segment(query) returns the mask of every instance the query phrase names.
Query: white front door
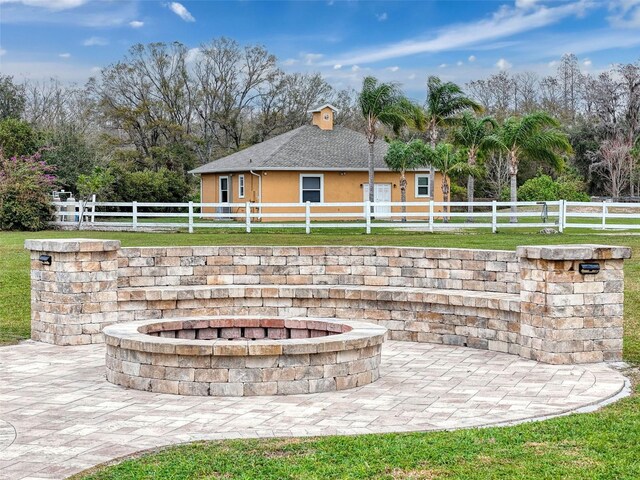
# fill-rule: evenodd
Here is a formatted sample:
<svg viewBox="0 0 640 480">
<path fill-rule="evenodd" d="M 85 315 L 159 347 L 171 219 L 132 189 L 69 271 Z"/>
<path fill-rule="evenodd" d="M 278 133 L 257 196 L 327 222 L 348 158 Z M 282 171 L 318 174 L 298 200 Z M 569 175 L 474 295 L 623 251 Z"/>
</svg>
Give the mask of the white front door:
<svg viewBox="0 0 640 480">
<path fill-rule="evenodd" d="M 374 202 L 391 202 L 391 184 L 385 183 L 374 183 Z M 386 216 L 391 212 L 391 207 L 384 205 L 376 205 L 374 208 L 373 215 L 377 217 Z M 363 201 L 367 201 L 369 198 L 369 184 L 363 184 Z"/>
</svg>

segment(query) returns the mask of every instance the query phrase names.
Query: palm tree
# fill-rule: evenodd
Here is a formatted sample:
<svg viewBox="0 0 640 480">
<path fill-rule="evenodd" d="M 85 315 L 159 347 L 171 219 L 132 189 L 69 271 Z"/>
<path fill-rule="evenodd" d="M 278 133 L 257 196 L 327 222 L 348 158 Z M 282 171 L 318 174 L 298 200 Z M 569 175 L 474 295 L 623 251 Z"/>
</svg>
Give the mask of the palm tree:
<svg viewBox="0 0 640 480">
<path fill-rule="evenodd" d="M 434 149 L 429 149 L 428 160 L 430 164 L 441 172 L 442 178 L 441 188 L 443 196 L 443 201 L 447 201 L 450 191 L 450 176 L 469 174 L 471 170 L 464 157 L 461 152 L 456 150 L 452 144 L 444 143 L 439 143 Z M 443 218 L 445 223 L 448 221 L 448 206 L 445 206 Z"/>
<path fill-rule="evenodd" d="M 406 201 L 406 190 L 407 186 L 406 173 L 407 170 L 413 170 L 419 167 L 427 164 L 430 158 L 429 153 L 429 148 L 420 140 L 417 139 L 407 143 L 397 140 L 392 141 L 386 154 L 384 159 L 390 170 L 400 173 L 400 181 L 401 201 L 403 204 L 401 208 L 402 213 L 406 213 L 406 207 L 404 204 Z M 406 222 L 406 216 L 403 216 L 401 221 Z"/>
<path fill-rule="evenodd" d="M 544 112 L 537 112 L 519 117 L 511 117 L 505 120 L 498 134 L 499 145 L 507 154 L 509 164 L 510 186 L 510 198 L 512 203 L 517 201 L 517 176 L 520 159 L 526 158 L 530 160 L 547 163 L 556 169 L 561 169 L 564 163 L 561 153 L 569 154 L 573 151 L 566 134 L 560 130 L 560 124 L 555 118 Z M 510 219 L 511 224 L 517 222 L 516 214 L 517 210 L 515 203 L 511 207 L 512 215 Z"/>
<path fill-rule="evenodd" d="M 482 106 L 466 96 L 460 87 L 456 84 L 452 82 L 442 82 L 438 76 L 429 76 L 427 82 L 427 98 L 425 106 L 425 119 L 430 139 L 431 148 L 435 149 L 438 137 L 438 129 L 444 126 L 448 126 L 455 122 L 455 116 L 462 111 L 469 109 L 479 112 L 482 112 Z M 435 172 L 432 167 L 430 175 L 430 184 L 434 186 L 435 180 Z"/>
<path fill-rule="evenodd" d="M 359 95 L 358 101 L 365 123 L 365 132 L 369 146 L 368 170 L 369 200 L 374 202 L 374 148 L 378 135 L 378 130 L 381 125 L 390 127 L 397 135 L 403 127 L 411 125 L 421 128 L 423 123 L 423 117 L 420 108 L 409 101 L 403 94 L 396 83 L 379 83 L 375 77 L 369 76 L 364 79 L 362 90 Z"/>
<path fill-rule="evenodd" d="M 475 178 L 479 172 L 477 168 L 477 161 L 478 155 L 500 147 L 499 139 L 494 135 L 494 131 L 498 129 L 498 124 L 493 118 L 489 116 L 478 118 L 470 112 L 466 111 L 462 115 L 458 122 L 457 128 L 452 133 L 453 142 L 459 147 L 465 150 L 467 155 L 467 164 L 471 168 L 467 179 L 467 188 L 468 212 L 472 213 L 473 209 Z M 468 221 L 473 221 L 473 217 L 469 217 Z"/>
</svg>

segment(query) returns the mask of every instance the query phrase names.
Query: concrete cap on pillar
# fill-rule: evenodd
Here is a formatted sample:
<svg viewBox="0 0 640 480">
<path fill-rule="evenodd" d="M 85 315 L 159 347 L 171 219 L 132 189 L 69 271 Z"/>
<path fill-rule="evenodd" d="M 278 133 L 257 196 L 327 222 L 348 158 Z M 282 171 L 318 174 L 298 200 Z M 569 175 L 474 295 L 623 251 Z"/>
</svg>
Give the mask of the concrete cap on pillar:
<svg viewBox="0 0 640 480">
<path fill-rule="evenodd" d="M 31 239 L 25 240 L 25 249 L 33 251 L 70 253 L 71 252 L 87 252 L 112 251 L 120 249 L 120 240 L 114 240 L 86 239 L 82 238 L 71 238 L 67 239 Z"/>
<path fill-rule="evenodd" d="M 575 245 L 556 245 L 534 246 L 523 246 L 517 247 L 516 252 L 518 257 L 534 259 L 553 260 L 598 260 L 621 259 L 627 259 L 631 257 L 631 248 L 627 247 L 590 244 L 579 244 Z"/>
</svg>

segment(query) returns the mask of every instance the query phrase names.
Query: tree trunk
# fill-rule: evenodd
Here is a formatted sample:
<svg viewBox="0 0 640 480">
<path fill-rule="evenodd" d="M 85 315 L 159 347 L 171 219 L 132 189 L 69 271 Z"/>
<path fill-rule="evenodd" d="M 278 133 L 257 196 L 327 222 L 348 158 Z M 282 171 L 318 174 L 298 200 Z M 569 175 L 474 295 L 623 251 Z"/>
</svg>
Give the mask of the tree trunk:
<svg viewBox="0 0 640 480">
<path fill-rule="evenodd" d="M 469 173 L 467 181 L 467 201 L 469 202 L 468 209 L 468 213 L 473 213 L 474 209 L 473 207 L 474 197 L 475 177 Z M 468 162 L 469 166 L 475 166 L 476 162 L 476 155 L 470 152 L 468 158 Z M 474 219 L 471 215 L 466 220 L 471 223 Z"/>
<path fill-rule="evenodd" d="M 400 185 L 401 195 L 401 201 L 403 204 L 401 208 L 402 213 L 405 214 L 406 212 L 406 205 L 404 204 L 406 201 L 406 192 L 407 182 L 405 174 L 405 171 L 401 171 Z M 402 223 L 407 221 L 407 217 L 403 215 L 402 219 Z"/>
<path fill-rule="evenodd" d="M 435 170 L 431 164 L 430 167 L 429 188 L 431 200 L 435 200 L 435 194 L 434 196 L 435 188 Z M 436 123 L 432 123 L 430 129 L 430 145 L 433 150 L 436 146 L 437 136 L 437 128 L 435 124 Z"/>
<path fill-rule="evenodd" d="M 511 202 L 517 202 L 517 160 L 512 152 L 510 155 L 510 198 Z M 516 214 L 517 212 L 517 207 L 514 203 L 510 208 L 511 212 L 510 223 L 516 223 L 518 222 Z"/>
<path fill-rule="evenodd" d="M 369 196 L 369 201 L 373 203 L 375 199 L 374 192 L 374 141 L 370 141 L 369 144 L 368 174 Z M 371 214 L 374 210 L 373 204 L 371 207 Z"/>
<path fill-rule="evenodd" d="M 442 185 L 443 201 L 448 203 L 449 185 L 447 181 L 447 176 L 446 176 L 443 171 L 442 181 Z M 449 219 L 448 213 L 449 211 L 449 207 L 450 206 L 446 205 L 443 208 L 443 221 L 444 223 L 448 223 Z"/>
</svg>

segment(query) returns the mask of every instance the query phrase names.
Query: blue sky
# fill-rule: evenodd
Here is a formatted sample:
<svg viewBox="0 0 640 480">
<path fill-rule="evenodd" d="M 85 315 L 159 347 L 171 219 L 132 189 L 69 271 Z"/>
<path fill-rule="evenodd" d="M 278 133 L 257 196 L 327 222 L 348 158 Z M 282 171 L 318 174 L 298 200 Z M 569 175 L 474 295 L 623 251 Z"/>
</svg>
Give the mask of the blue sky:
<svg viewBox="0 0 640 480">
<path fill-rule="evenodd" d="M 424 89 L 426 75 L 433 74 L 461 83 L 506 69 L 514 72 L 528 70 L 544 75 L 555 72 L 555 63 L 563 53 L 576 53 L 585 71 L 598 72 L 617 62 L 632 62 L 640 59 L 640 0 L 578 0 L 556 1 L 531 0 L 499 1 L 321 1 L 194 1 L 170 2 L 114 0 L 0 0 L 0 69 L 4 74 L 40 79 L 53 76 L 65 81 L 83 83 L 101 67 L 120 59 L 131 45 L 136 43 L 180 41 L 192 49 L 214 37 L 227 36 L 244 43 L 261 43 L 278 56 L 281 67 L 288 71 L 319 71 L 336 87 L 357 87 L 365 74 L 402 83 L 410 93 L 417 95 Z"/>
</svg>

